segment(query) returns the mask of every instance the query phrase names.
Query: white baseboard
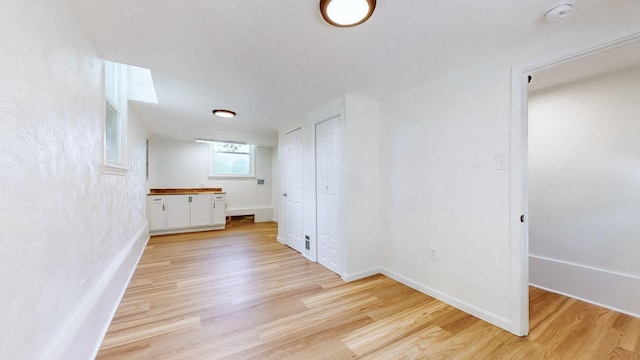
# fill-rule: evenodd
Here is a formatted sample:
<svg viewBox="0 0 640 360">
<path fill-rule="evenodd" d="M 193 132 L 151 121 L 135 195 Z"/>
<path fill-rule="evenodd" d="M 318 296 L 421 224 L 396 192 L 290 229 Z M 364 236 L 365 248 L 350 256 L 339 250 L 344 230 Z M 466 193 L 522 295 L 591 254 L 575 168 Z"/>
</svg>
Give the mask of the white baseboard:
<svg viewBox="0 0 640 360">
<path fill-rule="evenodd" d="M 529 279 L 532 286 L 556 293 L 636 317 L 640 317 L 640 277 L 628 274 L 624 274 L 611 271 L 534 255 L 529 255 Z"/>
<path fill-rule="evenodd" d="M 489 312 L 468 303 L 450 295 L 439 291 L 413 280 L 403 276 L 383 267 L 381 273 L 401 283 L 450 305 L 458 309 L 510 332 L 512 328 L 512 324 L 511 320 L 505 318 Z"/>
<path fill-rule="evenodd" d="M 382 269 L 379 267 L 375 267 L 373 268 L 358 272 L 349 274 L 344 274 L 342 277 L 344 281 L 348 282 L 355 281 L 361 279 L 378 274 L 382 273 Z"/>
<path fill-rule="evenodd" d="M 130 245 L 115 258 L 78 309 L 74 317 L 49 352 L 48 359 L 91 359 L 95 358 L 108 328 L 143 252 L 149 238 L 148 231 L 148 225 L 146 221 L 143 226 L 130 241 Z"/>
</svg>

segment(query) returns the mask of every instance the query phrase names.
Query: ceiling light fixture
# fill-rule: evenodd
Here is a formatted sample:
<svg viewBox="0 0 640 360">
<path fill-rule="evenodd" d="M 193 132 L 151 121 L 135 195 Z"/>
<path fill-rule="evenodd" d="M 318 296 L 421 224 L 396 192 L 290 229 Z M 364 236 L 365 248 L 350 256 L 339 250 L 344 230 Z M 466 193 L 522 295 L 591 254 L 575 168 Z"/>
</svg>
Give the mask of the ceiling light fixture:
<svg viewBox="0 0 640 360">
<path fill-rule="evenodd" d="M 232 111 L 223 109 L 216 109 L 212 111 L 215 116 L 226 118 L 231 118 L 236 116 L 236 113 Z"/>
<path fill-rule="evenodd" d="M 376 5 L 376 0 L 320 0 L 320 10 L 323 17 L 329 24 L 339 27 L 352 27 L 363 23 L 369 19 L 373 13 Z"/>
<path fill-rule="evenodd" d="M 218 142 L 227 143 L 240 144 L 245 145 L 248 143 L 244 142 L 228 140 L 222 140 L 207 138 L 203 138 L 197 137 L 193 139 L 196 141 L 194 142 L 203 143 L 213 143 Z"/>
</svg>

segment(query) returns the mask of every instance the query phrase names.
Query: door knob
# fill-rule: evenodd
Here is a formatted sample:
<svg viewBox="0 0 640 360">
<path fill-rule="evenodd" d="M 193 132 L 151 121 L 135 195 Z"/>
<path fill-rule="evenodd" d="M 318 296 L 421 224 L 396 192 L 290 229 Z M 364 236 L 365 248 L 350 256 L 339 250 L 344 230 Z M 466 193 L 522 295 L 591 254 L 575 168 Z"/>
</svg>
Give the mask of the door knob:
<svg viewBox="0 0 640 360">
<path fill-rule="evenodd" d="M 288 196 L 287 193 L 283 193 L 282 195 L 283 197 L 287 197 Z"/>
</svg>

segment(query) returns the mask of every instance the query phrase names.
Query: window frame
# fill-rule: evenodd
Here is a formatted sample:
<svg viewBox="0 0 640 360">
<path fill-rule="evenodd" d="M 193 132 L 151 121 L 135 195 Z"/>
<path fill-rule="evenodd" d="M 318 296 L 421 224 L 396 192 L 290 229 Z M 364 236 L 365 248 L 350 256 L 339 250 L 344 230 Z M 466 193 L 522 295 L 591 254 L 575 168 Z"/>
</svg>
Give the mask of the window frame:
<svg viewBox="0 0 640 360">
<path fill-rule="evenodd" d="M 103 113 L 104 117 L 102 124 L 102 165 L 103 173 L 109 174 L 122 175 L 126 174 L 128 170 L 127 145 L 128 125 L 127 66 L 116 62 L 105 61 L 104 62 L 104 91 L 105 105 Z M 117 127 L 116 133 L 117 159 L 109 159 L 109 153 L 107 150 L 107 145 L 110 141 L 108 138 L 108 118 L 107 113 L 109 109 L 115 111 Z M 112 84 L 114 89 L 107 89 Z"/>
<path fill-rule="evenodd" d="M 208 151 L 209 169 L 209 178 L 214 179 L 214 178 L 221 179 L 252 179 L 256 177 L 255 172 L 255 162 L 256 146 L 254 145 L 242 143 L 237 143 L 229 141 L 212 141 L 208 143 L 209 147 Z M 249 174 L 218 174 L 215 172 L 214 155 L 216 153 L 235 153 L 231 152 L 215 151 L 215 144 L 235 144 L 246 145 L 250 148 L 248 153 L 238 153 L 241 154 L 245 154 L 249 156 Z"/>
</svg>

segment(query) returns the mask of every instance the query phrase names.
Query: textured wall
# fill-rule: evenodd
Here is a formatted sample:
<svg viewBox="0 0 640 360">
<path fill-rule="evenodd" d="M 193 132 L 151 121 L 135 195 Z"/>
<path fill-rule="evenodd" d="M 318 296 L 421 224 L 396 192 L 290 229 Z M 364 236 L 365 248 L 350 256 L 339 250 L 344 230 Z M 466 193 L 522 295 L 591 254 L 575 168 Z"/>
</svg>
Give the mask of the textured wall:
<svg viewBox="0 0 640 360">
<path fill-rule="evenodd" d="M 145 221 L 144 197 L 145 193 L 145 131 L 132 119 L 130 139 L 131 169 L 126 176 L 104 175 L 101 168 L 102 122 L 104 112 L 102 82 L 102 64 L 72 13 L 62 1 L 2 1 L 0 15 L 0 155 L 0 359 L 37 359 L 43 357 L 73 320 L 77 310 L 95 288 L 110 263 L 141 229 Z"/>
</svg>

